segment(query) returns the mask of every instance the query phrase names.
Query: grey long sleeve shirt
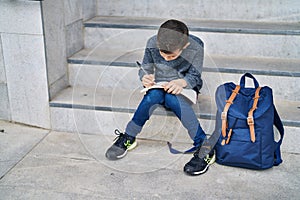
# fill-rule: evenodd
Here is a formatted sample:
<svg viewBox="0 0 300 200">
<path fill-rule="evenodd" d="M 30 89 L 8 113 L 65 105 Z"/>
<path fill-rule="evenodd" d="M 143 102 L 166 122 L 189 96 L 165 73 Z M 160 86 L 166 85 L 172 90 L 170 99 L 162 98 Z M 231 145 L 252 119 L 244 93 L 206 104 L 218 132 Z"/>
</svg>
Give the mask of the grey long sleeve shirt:
<svg viewBox="0 0 300 200">
<path fill-rule="evenodd" d="M 197 92 L 199 92 L 202 86 L 202 81 L 201 76 L 203 65 L 204 49 L 204 45 L 202 41 L 197 37 L 190 34 L 189 39 L 190 44 L 187 48 L 183 50 L 180 56 L 174 60 L 170 61 L 167 61 L 161 56 L 157 47 L 156 39 L 156 35 L 148 40 L 142 64 L 142 66 L 148 74 L 154 74 L 156 82 L 167 81 L 171 81 L 177 79 L 184 79 L 187 83 L 187 88 L 193 89 Z M 144 71 L 140 69 L 139 74 L 140 80 L 145 75 Z"/>
</svg>

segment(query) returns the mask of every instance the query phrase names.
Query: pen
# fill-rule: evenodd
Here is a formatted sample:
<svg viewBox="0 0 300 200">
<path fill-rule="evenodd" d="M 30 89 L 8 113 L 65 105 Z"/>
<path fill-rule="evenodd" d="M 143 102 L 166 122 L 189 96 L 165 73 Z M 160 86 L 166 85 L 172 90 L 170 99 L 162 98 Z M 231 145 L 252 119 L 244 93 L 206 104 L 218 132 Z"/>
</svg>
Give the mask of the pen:
<svg viewBox="0 0 300 200">
<path fill-rule="evenodd" d="M 136 61 L 136 63 L 140 69 L 142 69 L 143 72 L 148 75 L 148 74 L 142 66 L 140 62 L 138 61 Z"/>
</svg>

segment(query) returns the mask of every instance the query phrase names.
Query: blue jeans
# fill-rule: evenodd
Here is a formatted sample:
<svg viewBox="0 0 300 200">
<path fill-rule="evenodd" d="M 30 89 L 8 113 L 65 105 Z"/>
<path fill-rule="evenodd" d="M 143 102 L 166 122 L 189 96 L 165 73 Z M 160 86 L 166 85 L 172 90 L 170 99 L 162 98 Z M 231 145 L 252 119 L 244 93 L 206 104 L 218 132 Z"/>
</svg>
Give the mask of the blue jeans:
<svg viewBox="0 0 300 200">
<path fill-rule="evenodd" d="M 200 146 L 206 137 L 206 135 L 201 127 L 199 122 L 192 107 L 190 102 L 184 97 L 180 95 L 176 95 L 170 94 L 166 92 L 162 89 L 150 89 L 145 95 L 134 114 L 133 118 L 127 125 L 125 132 L 129 135 L 135 137 L 141 132 L 142 128 L 146 122 L 150 117 L 154 110 L 160 105 L 172 110 L 179 119 L 183 125 L 187 130 L 191 138 L 194 142 L 194 146 Z"/>
</svg>

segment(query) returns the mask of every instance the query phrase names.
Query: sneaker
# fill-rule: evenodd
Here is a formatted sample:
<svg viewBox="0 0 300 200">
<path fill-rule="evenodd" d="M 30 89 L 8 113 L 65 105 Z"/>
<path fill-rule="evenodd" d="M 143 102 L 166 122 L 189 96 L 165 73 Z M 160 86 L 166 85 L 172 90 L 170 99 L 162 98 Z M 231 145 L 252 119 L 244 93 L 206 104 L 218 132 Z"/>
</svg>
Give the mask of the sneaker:
<svg viewBox="0 0 300 200">
<path fill-rule="evenodd" d="M 197 151 L 195 152 L 193 157 L 184 167 L 184 171 L 186 174 L 194 176 L 203 174 L 204 173 L 208 170 L 209 166 L 215 162 L 215 153 L 213 149 L 210 153 L 203 158 L 201 158 L 197 155 L 199 155 L 199 151 Z"/>
<path fill-rule="evenodd" d="M 118 136 L 114 139 L 114 144 L 107 150 L 105 156 L 110 160 L 115 160 L 123 158 L 127 153 L 128 150 L 132 150 L 133 149 L 137 146 L 137 141 L 136 143 L 135 137 L 129 136 L 129 135 L 125 133 L 121 133 L 117 128 L 114 133 Z"/>
</svg>

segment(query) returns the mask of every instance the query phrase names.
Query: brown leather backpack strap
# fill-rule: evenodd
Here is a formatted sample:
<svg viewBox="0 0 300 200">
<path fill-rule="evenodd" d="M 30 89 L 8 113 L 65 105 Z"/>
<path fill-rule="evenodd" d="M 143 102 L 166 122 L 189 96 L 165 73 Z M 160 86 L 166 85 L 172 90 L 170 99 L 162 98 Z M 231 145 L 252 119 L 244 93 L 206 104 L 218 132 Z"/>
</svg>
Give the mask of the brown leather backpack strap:
<svg viewBox="0 0 300 200">
<path fill-rule="evenodd" d="M 231 138 L 232 133 L 232 129 L 230 129 L 228 133 L 228 137 L 226 141 L 225 140 L 225 144 L 228 144 Z"/>
<path fill-rule="evenodd" d="M 234 90 L 233 90 L 231 95 L 227 101 L 226 99 L 226 106 L 225 104 L 222 114 L 221 112 L 222 126 L 222 136 L 225 137 L 226 137 L 227 120 L 227 113 L 230 107 L 233 103 L 233 102 L 237 95 L 240 89 L 240 85 L 237 85 Z"/>
<path fill-rule="evenodd" d="M 261 87 L 258 87 L 255 92 L 255 95 L 253 99 L 254 99 L 252 108 L 250 110 L 248 113 L 247 123 L 248 123 L 250 131 L 250 137 L 252 142 L 255 142 L 255 130 L 254 126 L 255 124 L 253 116 L 254 111 L 257 109 L 258 99 L 260 98 L 259 93 L 261 89 Z"/>
</svg>

